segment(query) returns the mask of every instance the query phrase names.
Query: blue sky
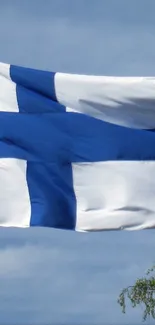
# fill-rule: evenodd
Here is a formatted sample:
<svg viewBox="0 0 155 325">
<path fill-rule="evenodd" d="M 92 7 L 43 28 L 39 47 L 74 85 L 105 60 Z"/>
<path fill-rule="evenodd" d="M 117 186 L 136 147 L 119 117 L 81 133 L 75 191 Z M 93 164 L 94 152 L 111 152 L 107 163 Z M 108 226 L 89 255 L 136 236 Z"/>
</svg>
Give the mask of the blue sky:
<svg viewBox="0 0 155 325">
<path fill-rule="evenodd" d="M 155 262 L 154 246 L 155 242 L 155 231 L 127 232 L 108 232 L 92 234 L 82 234 L 46 229 L 38 229 L 20 230 L 0 229 L 0 324 L 6 325 L 31 324 L 100 324 L 132 324 L 137 325 L 141 324 L 141 310 L 135 310 L 129 309 L 126 315 L 122 315 L 117 302 L 117 297 L 122 287 L 133 283 L 137 277 L 143 275 L 147 268 Z M 20 65 L 53 71 L 107 75 L 155 75 L 155 21 L 154 17 L 155 7 L 155 0 L 116 0 L 40 0 L 0 0 L 0 61 Z"/>
</svg>

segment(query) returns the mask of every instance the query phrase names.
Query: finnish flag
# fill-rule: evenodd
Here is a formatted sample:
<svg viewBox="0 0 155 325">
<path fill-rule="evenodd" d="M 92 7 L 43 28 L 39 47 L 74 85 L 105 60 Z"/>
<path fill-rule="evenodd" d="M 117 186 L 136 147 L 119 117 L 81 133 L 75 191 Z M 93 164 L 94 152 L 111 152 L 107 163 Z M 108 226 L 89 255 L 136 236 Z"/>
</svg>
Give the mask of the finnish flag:
<svg viewBox="0 0 155 325">
<path fill-rule="evenodd" d="M 155 82 L 155 78 L 145 77 L 119 77 L 91 76 L 49 72 L 1 63 L 0 68 L 0 227 L 49 227 L 82 231 L 123 230 L 137 230 L 155 227 Z"/>
</svg>

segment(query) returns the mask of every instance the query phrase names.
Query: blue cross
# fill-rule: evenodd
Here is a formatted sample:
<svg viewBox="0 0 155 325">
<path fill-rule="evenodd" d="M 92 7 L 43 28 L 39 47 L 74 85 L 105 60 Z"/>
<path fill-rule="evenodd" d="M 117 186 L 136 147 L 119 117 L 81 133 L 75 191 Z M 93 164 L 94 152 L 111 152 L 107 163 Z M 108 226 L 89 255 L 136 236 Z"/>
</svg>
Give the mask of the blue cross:
<svg viewBox="0 0 155 325">
<path fill-rule="evenodd" d="M 0 157 L 19 158 L 27 161 L 27 181 L 29 190 L 31 205 L 31 226 L 44 226 L 67 229 L 75 229 L 76 221 L 76 197 L 75 197 L 72 171 L 72 163 L 90 162 L 114 160 L 155 160 L 155 133 L 141 130 L 134 130 L 110 124 L 82 114 L 70 113 L 66 113 L 66 108 L 58 103 L 55 93 L 54 84 L 54 73 L 45 72 L 12 66 L 10 70 L 10 74 L 13 81 L 17 84 L 16 89 L 16 93 L 19 109 L 19 113 L 0 113 Z"/>
</svg>

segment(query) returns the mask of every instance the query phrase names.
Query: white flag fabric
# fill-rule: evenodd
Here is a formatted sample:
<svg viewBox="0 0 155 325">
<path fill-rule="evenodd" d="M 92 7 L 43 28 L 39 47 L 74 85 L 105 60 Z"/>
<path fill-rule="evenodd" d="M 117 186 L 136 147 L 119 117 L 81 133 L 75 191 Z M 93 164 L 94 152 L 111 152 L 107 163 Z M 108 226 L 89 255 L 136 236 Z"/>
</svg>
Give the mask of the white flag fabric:
<svg viewBox="0 0 155 325">
<path fill-rule="evenodd" d="M 129 230 L 137 230 L 155 227 L 155 84 L 155 78 L 147 77 L 120 77 L 90 76 L 44 71 L 0 63 L 0 227 L 49 227 L 80 231 Z"/>
</svg>

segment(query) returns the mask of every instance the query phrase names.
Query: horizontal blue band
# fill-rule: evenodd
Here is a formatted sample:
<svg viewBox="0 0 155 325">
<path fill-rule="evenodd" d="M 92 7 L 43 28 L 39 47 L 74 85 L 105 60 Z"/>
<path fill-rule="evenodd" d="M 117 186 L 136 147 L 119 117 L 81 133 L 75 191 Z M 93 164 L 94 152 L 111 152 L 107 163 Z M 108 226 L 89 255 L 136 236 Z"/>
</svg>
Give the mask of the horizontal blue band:
<svg viewBox="0 0 155 325">
<path fill-rule="evenodd" d="M 50 114 L 36 115 L 9 113 L 0 113 L 0 157 L 10 157 L 23 158 L 28 161 L 69 163 L 74 162 L 99 161 L 116 160 L 155 160 L 155 133 L 141 130 L 135 130 L 117 126 L 80 114 L 73 113 L 59 114 Z"/>
</svg>

